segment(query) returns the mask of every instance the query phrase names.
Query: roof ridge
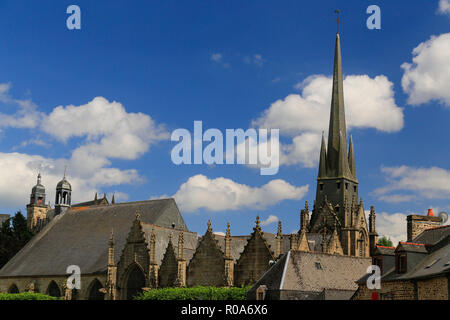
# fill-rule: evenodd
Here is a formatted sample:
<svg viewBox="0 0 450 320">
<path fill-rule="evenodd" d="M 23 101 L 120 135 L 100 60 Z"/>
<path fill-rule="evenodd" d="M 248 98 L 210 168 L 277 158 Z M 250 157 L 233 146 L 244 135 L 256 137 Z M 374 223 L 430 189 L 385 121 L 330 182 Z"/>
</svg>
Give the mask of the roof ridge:
<svg viewBox="0 0 450 320">
<path fill-rule="evenodd" d="M 384 246 L 378 245 L 375 247 L 379 248 L 383 248 L 394 249 L 397 247 L 391 246 Z"/>
<path fill-rule="evenodd" d="M 407 242 L 398 242 L 401 244 L 414 245 L 425 246 L 425 244 L 421 243 Z"/>
</svg>

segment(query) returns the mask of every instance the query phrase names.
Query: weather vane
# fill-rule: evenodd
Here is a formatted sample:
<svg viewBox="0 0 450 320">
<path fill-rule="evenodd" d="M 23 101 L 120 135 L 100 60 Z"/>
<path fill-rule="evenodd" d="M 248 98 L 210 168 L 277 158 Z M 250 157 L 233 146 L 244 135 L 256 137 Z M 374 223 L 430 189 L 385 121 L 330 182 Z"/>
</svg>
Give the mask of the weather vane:
<svg viewBox="0 0 450 320">
<path fill-rule="evenodd" d="M 340 21 L 339 18 L 340 10 L 336 9 L 334 12 L 337 16 L 337 21 L 336 19 L 337 23 L 337 33 L 339 33 L 339 25 Z"/>
</svg>

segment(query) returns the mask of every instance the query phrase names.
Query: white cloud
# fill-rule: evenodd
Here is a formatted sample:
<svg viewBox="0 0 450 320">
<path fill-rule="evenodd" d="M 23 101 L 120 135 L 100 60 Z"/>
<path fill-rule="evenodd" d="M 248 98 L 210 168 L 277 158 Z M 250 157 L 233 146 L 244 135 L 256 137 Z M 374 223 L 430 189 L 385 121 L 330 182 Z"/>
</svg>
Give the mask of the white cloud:
<svg viewBox="0 0 450 320">
<path fill-rule="evenodd" d="M 315 75 L 309 77 L 297 86 L 303 90 L 301 94 L 292 94 L 281 100 L 277 100 L 256 119 L 251 123 L 255 127 L 280 129 L 280 135 L 294 137 L 291 145 L 282 145 L 281 164 L 290 165 L 299 163 L 306 167 L 313 167 L 317 162 L 320 146 L 321 131 L 328 129 L 331 100 L 332 78 L 322 75 Z M 380 131 L 389 132 L 400 131 L 403 127 L 403 110 L 395 104 L 393 85 L 383 74 L 372 79 L 366 75 L 350 75 L 344 79 L 344 90 L 347 126 L 349 130 L 353 128 L 374 128 Z"/>
<path fill-rule="evenodd" d="M 227 235 L 223 232 L 219 232 L 221 231 L 217 232 L 212 232 L 215 234 L 220 236 L 224 236 Z"/>
<path fill-rule="evenodd" d="M 439 5 L 438 12 L 442 14 L 446 14 L 450 15 L 450 0 L 440 0 L 439 3 Z"/>
<path fill-rule="evenodd" d="M 261 220 L 261 225 L 264 226 L 265 226 L 275 223 L 279 221 L 279 218 L 277 216 L 273 215 L 269 215 L 269 216 L 266 220 L 262 221 Z"/>
<path fill-rule="evenodd" d="M 37 155 L 31 155 L 20 153 L 0 153 L 0 201 L 4 207 L 12 207 L 23 208 L 28 203 L 32 187 L 36 184 L 37 172 L 41 170 L 42 176 L 42 183 L 46 189 L 46 201 L 54 204 L 56 184 L 62 179 L 62 174 L 64 171 L 64 165 L 68 160 L 47 158 Z M 127 184 L 140 180 L 136 170 L 121 170 L 114 168 L 102 168 L 93 176 L 87 178 L 68 173 L 67 178 L 72 187 L 72 203 L 82 202 L 93 199 L 95 192 L 100 192 L 101 187 L 114 185 Z M 126 200 L 128 195 L 121 192 L 115 192 L 115 196 L 116 200 Z M 111 193 L 108 198 L 111 199 L 112 195 Z"/>
<path fill-rule="evenodd" d="M 288 199 L 295 200 L 299 200 L 308 192 L 308 185 L 297 187 L 292 185 L 281 179 L 272 180 L 261 187 L 253 187 L 243 184 L 236 183 L 233 180 L 221 177 L 214 179 L 210 179 L 203 175 L 196 175 L 191 177 L 184 183 L 180 187 L 174 196 L 182 211 L 187 212 L 193 212 L 202 208 L 211 211 L 238 210 L 245 208 L 253 208 L 262 209 Z"/>
<path fill-rule="evenodd" d="M 294 135 L 307 131 L 320 132 L 328 128 L 331 100 L 332 78 L 321 75 L 315 75 L 304 80 L 301 85 L 303 89 L 301 95 L 292 94 L 281 100 L 274 102 L 268 109 L 264 111 L 261 117 L 253 121 L 253 125 L 265 128 L 279 128 L 283 134 Z M 362 128 L 374 128 L 380 131 L 389 132 L 395 132 L 403 128 L 403 112 L 395 103 L 393 85 L 383 74 L 372 79 L 366 75 L 348 75 L 344 81 L 344 96 L 347 125 L 349 129 L 353 127 Z"/>
<path fill-rule="evenodd" d="M 385 212 L 377 213 L 376 218 L 376 229 L 380 239 L 383 235 L 390 239 L 395 247 L 399 241 L 407 241 L 407 226 L 406 219 L 407 215 L 402 213 L 389 214 Z"/>
<path fill-rule="evenodd" d="M 37 107 L 30 99 L 24 100 L 16 99 L 12 97 L 9 93 L 11 88 L 11 84 L 7 83 L 2 83 L 0 86 L 0 100 L 3 104 L 8 105 L 15 106 L 16 111 L 12 114 L 0 113 L 0 129 L 9 127 L 16 128 L 34 128 L 38 126 L 44 114 L 38 111 L 37 112 Z"/>
<path fill-rule="evenodd" d="M 47 200 L 53 201 L 55 184 L 62 178 L 64 167 L 68 165 L 68 178 L 73 188 L 73 203 L 92 199 L 95 192 L 104 187 L 143 182 L 136 169 L 122 169 L 111 167 L 111 159 L 135 159 L 147 152 L 151 145 L 169 137 L 168 133 L 148 115 L 141 113 L 129 113 L 119 102 L 111 102 L 99 96 L 83 106 L 58 106 L 48 115 L 38 111 L 36 105 L 29 100 L 23 100 L 13 99 L 9 94 L 10 84 L 0 84 L 0 102 L 7 104 L 17 105 L 18 111 L 14 114 L 0 114 L 0 127 L 31 128 L 37 128 L 64 143 L 77 136 L 82 141 L 73 144 L 79 147 L 72 150 L 72 156 L 68 159 L 52 159 L 37 155 L 31 155 L 23 153 L 0 153 L 0 200 L 4 206 L 21 207 L 28 201 L 31 188 L 36 182 L 37 170 L 41 169 L 47 192 Z M 31 144 L 48 147 L 48 143 L 39 138 L 34 138 L 24 141 L 12 149 L 24 148 Z M 128 196 L 124 193 L 117 192 L 117 199 L 126 200 Z"/>
<path fill-rule="evenodd" d="M 374 191 L 377 196 L 382 200 L 390 202 L 395 202 L 410 201 L 416 198 L 437 199 L 444 199 L 450 197 L 450 170 L 435 167 L 427 168 L 417 168 L 404 166 L 398 167 L 384 167 L 380 170 L 385 174 L 385 178 L 388 183 L 385 187 L 379 188 Z"/>
<path fill-rule="evenodd" d="M 450 33 L 446 33 L 438 36 L 433 36 L 428 40 L 419 44 L 412 52 L 413 56 L 412 63 L 403 63 L 401 67 L 405 70 L 402 79 L 402 89 L 409 95 L 408 99 L 408 103 L 414 105 L 419 105 L 434 100 L 438 101 L 449 107 L 450 105 L 450 91 L 447 86 L 450 82 Z"/>
<path fill-rule="evenodd" d="M 223 57 L 221 53 L 215 53 L 211 55 L 211 60 L 217 62 L 221 62 L 221 61 Z"/>
<path fill-rule="evenodd" d="M 110 159 L 114 158 L 131 160 L 139 157 L 147 151 L 151 145 L 168 138 L 169 134 L 148 115 L 141 113 L 128 113 L 121 103 L 111 102 L 102 97 L 96 97 L 87 104 L 79 106 L 70 105 L 65 107 L 61 106 L 56 107 L 43 121 L 41 129 L 56 139 L 65 142 L 72 137 L 83 137 L 86 143 L 73 150 L 70 166 L 76 173 L 84 175 L 91 175 L 95 173 L 101 168 L 110 164 Z M 110 171 L 105 177 L 109 175 L 116 177 L 115 173 Z"/>
</svg>

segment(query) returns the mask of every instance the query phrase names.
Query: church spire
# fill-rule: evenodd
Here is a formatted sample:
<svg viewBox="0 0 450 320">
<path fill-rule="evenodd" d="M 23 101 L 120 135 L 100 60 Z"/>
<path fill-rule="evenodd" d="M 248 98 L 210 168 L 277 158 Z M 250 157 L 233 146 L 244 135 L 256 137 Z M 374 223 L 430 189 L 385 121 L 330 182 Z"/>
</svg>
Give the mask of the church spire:
<svg viewBox="0 0 450 320">
<path fill-rule="evenodd" d="M 324 178 L 327 176 L 327 172 L 326 167 L 327 169 L 326 156 L 326 146 L 325 141 L 324 134 L 322 131 L 322 141 L 320 153 L 319 167 L 318 178 Z"/>
<path fill-rule="evenodd" d="M 353 177 L 356 179 L 356 168 L 355 163 L 354 150 L 352 136 L 350 135 L 349 149 L 348 156 L 348 162 L 350 171 Z"/>
<path fill-rule="evenodd" d="M 332 98 L 331 105 L 329 130 L 327 156 L 328 156 L 327 163 L 332 175 L 338 175 L 338 168 L 337 168 L 340 156 L 340 153 L 345 152 L 346 155 L 346 127 L 344 101 L 343 84 L 342 60 L 341 56 L 340 37 L 338 32 L 336 36 L 334 63 Z M 340 149 L 343 145 L 344 150 Z M 344 163 L 348 166 L 347 161 Z"/>
</svg>

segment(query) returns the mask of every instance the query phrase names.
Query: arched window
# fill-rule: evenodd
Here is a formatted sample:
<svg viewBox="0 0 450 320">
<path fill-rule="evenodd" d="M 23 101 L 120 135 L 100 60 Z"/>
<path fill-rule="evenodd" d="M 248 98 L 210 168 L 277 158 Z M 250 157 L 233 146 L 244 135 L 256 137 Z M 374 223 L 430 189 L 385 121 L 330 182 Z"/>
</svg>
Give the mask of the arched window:
<svg viewBox="0 0 450 320">
<path fill-rule="evenodd" d="M 61 291 L 58 285 L 57 285 L 55 281 L 51 281 L 48 287 L 47 291 L 48 295 L 55 297 L 61 297 Z"/>
<path fill-rule="evenodd" d="M 142 292 L 142 287 L 143 289 L 146 285 L 146 280 L 145 276 L 143 272 L 137 265 L 133 265 L 128 272 L 128 276 L 126 282 L 126 299 L 128 300 L 132 300 L 134 296 L 135 296 L 141 292 Z"/>
<path fill-rule="evenodd" d="M 13 284 L 13 286 L 12 284 L 8 290 L 8 293 L 13 294 L 15 294 L 19 293 L 19 289 L 18 289 L 17 285 Z"/>
<path fill-rule="evenodd" d="M 103 288 L 103 286 L 98 279 L 96 279 L 92 281 L 89 287 L 88 294 L 88 300 L 104 300 L 105 298 L 105 294 L 99 291 Z"/>
<path fill-rule="evenodd" d="M 364 257 L 365 256 L 366 246 L 366 239 L 365 234 L 362 230 L 361 232 L 360 230 L 358 243 L 359 245 L 359 255 L 360 257 Z"/>
</svg>

